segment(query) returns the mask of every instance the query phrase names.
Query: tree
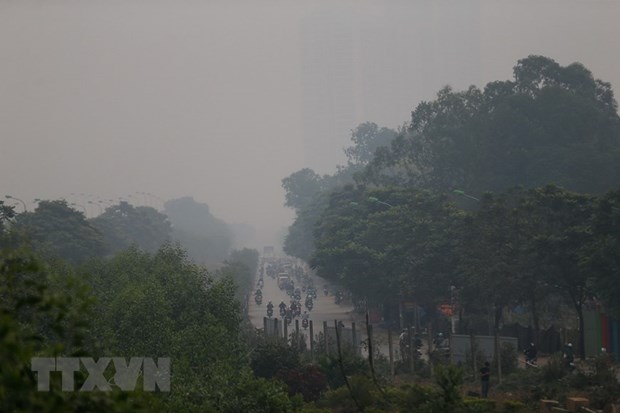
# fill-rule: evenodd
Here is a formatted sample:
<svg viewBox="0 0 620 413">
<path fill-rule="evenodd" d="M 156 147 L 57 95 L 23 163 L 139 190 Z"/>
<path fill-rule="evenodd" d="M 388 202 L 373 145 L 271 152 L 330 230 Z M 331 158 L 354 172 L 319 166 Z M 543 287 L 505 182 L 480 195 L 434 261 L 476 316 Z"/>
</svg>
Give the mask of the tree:
<svg viewBox="0 0 620 413">
<path fill-rule="evenodd" d="M 295 221 L 290 227 L 285 240 L 284 251 L 288 254 L 308 261 L 314 250 L 314 243 L 313 232 L 318 219 L 325 208 L 331 191 L 343 188 L 353 183 L 356 175 L 368 164 L 376 150 L 384 147 L 396 136 L 396 132 L 387 128 L 379 126 L 373 123 L 368 122 L 359 125 L 352 132 L 351 139 L 353 145 L 344 149 L 348 162 L 346 166 L 336 166 L 336 172 L 332 175 L 320 176 L 310 169 L 306 168 L 296 172 L 282 180 L 282 185 L 286 192 L 285 197 L 285 205 L 294 209 L 296 213 Z"/>
<path fill-rule="evenodd" d="M 435 313 L 436 306 L 450 296 L 450 286 L 454 284 L 455 262 L 450 253 L 454 246 L 449 231 L 461 214 L 442 196 L 425 191 L 407 190 L 400 188 L 389 188 L 382 190 L 347 190 L 333 193 L 328 206 L 317 225 L 316 235 L 316 250 L 310 262 L 319 275 L 346 287 L 358 296 L 366 297 L 370 303 L 377 304 L 393 300 L 397 297 L 417 300 L 431 314 Z"/>
<path fill-rule="evenodd" d="M 2 201 L 0 199 L 0 233 L 3 233 L 7 224 L 13 219 L 15 218 L 16 214 L 13 206 L 7 205 Z"/>
<path fill-rule="evenodd" d="M 586 68 L 577 63 L 562 67 L 552 60 L 541 56 L 532 56 L 518 61 L 514 69 L 514 81 L 488 83 L 482 92 L 474 86 L 463 92 L 454 92 L 449 87 L 441 90 L 434 101 L 420 103 L 413 113 L 408 128 L 400 133 L 389 148 L 377 151 L 375 158 L 368 166 L 360 182 L 384 185 L 393 184 L 447 191 L 457 187 L 474 194 L 489 191 L 502 191 L 519 185 L 529 188 L 554 183 L 575 191 L 600 193 L 615 186 L 620 179 L 620 120 L 610 84 L 595 79 Z"/>
<path fill-rule="evenodd" d="M 313 199 L 315 195 L 324 189 L 323 186 L 322 178 L 312 170 L 307 168 L 305 168 L 292 174 L 282 180 L 282 186 L 286 192 L 285 197 L 285 205 L 294 209 L 299 210 L 308 205 Z"/>
<path fill-rule="evenodd" d="M 591 275 L 587 267 L 584 257 L 593 241 L 590 227 L 593 213 L 593 197 L 570 192 L 554 186 L 547 186 L 529 192 L 528 196 L 530 219 L 534 222 L 535 227 L 530 235 L 537 253 L 537 264 L 546 271 L 546 278 L 575 310 L 579 320 L 579 341 L 578 350 L 582 359 L 585 359 L 584 328 L 583 308 L 586 301 L 594 296 L 591 287 Z"/>
<path fill-rule="evenodd" d="M 104 213 L 90 220 L 92 224 L 103 236 L 110 253 L 115 253 L 125 249 L 132 245 L 136 245 L 147 252 L 156 252 L 165 242 L 169 241 L 172 230 L 170 223 L 165 215 L 150 207 L 134 207 L 124 201 L 115 206 L 108 207 Z"/>
<path fill-rule="evenodd" d="M 226 259 L 232 246 L 233 240 L 232 231 L 225 222 L 215 217 L 211 212 L 207 204 L 197 202 L 191 197 L 178 198 L 165 203 L 165 212 L 172 225 L 172 238 L 180 242 L 194 261 L 198 263 L 210 265 L 218 265 Z"/>
<path fill-rule="evenodd" d="M 92 330 L 92 344 L 95 354 L 143 354 L 153 357 L 171 357 L 174 377 L 170 394 L 158 395 L 168 411 L 223 411 L 227 412 L 246 411 L 290 411 L 290 403 L 285 391 L 279 385 L 258 380 L 249 371 L 249 356 L 253 353 L 243 345 L 240 335 L 241 315 L 239 302 L 235 298 L 235 284 L 227 274 L 210 275 L 205 268 L 191 262 L 184 250 L 177 246 L 165 245 L 155 254 L 149 254 L 134 247 L 124 251 L 109 259 L 90 262 L 81 268 L 85 278 L 92 287 L 98 319 Z"/>
<path fill-rule="evenodd" d="M 315 249 L 314 231 L 317 223 L 327 204 L 328 196 L 326 193 L 319 193 L 310 204 L 299 210 L 293 224 L 289 227 L 288 232 L 285 238 L 283 249 L 286 254 L 303 259 L 308 263 Z"/>
<path fill-rule="evenodd" d="M 358 125 L 352 132 L 351 140 L 354 144 L 343 151 L 347 157 L 349 166 L 356 165 L 366 165 L 372 160 L 376 151 L 380 147 L 388 147 L 392 140 L 397 137 L 397 132 L 385 127 L 380 128 L 377 124 L 370 122 L 366 122 Z"/>
<path fill-rule="evenodd" d="M 617 299 L 620 295 L 620 190 L 613 190 L 598 199 L 594 207 L 592 223 L 592 242 L 584 255 L 585 266 L 593 273 L 593 287 L 597 297 L 603 302 L 606 311 L 614 315 L 620 315 L 620 304 Z"/>
<path fill-rule="evenodd" d="M 106 247 L 102 234 L 85 218 L 84 214 L 73 209 L 63 200 L 55 201 L 40 201 L 34 212 L 27 212 L 18 215 L 13 229 L 27 238 L 35 250 L 44 254 L 59 257 L 74 263 L 82 262 L 91 257 L 100 257 L 106 253 Z"/>
<path fill-rule="evenodd" d="M 258 269 L 259 259 L 259 254 L 257 250 L 244 248 L 243 250 L 234 250 L 228 259 L 224 262 L 224 266 L 217 270 L 217 276 L 222 277 L 230 277 L 235 283 L 237 287 L 236 296 L 239 301 L 246 300 L 246 296 L 253 290 L 255 277 Z"/>
<path fill-rule="evenodd" d="M 459 298 L 469 313 L 492 314 L 494 332 L 498 332 L 502 319 L 504 309 L 517 303 L 523 296 L 521 292 L 523 287 L 522 280 L 525 264 L 524 253 L 527 243 L 523 231 L 525 216 L 516 209 L 519 200 L 520 190 L 496 195 L 488 193 L 483 196 L 478 209 L 469 213 L 461 229 L 459 247 L 455 252 L 458 256 L 459 267 L 461 274 Z"/>
<path fill-rule="evenodd" d="M 153 411 L 156 405 L 149 395 L 137 393 L 130 398 L 117 391 L 109 392 L 67 392 L 61 390 L 60 381 L 52 375 L 50 391 L 37 391 L 37 381 L 31 367 L 32 357 L 47 357 L 81 355 L 87 350 L 84 339 L 88 332 L 88 322 L 87 317 L 90 304 L 79 282 L 70 274 L 63 274 L 63 279 L 54 281 L 53 269 L 47 266 L 29 251 L 12 249 L 0 251 L 0 332 L 0 358 L 2 365 L 0 372 L 0 411 L 12 412 L 19 411 L 53 412 L 66 411 L 115 412 Z M 77 388 L 85 381 L 85 375 L 79 372 L 74 375 Z"/>
</svg>

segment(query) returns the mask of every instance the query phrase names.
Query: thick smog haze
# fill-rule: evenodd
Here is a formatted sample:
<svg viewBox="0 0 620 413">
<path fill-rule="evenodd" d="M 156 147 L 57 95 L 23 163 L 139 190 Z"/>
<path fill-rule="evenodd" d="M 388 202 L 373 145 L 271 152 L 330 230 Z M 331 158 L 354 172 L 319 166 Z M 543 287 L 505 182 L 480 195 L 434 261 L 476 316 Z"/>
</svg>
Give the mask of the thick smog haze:
<svg viewBox="0 0 620 413">
<path fill-rule="evenodd" d="M 188 195 L 209 205 L 213 215 L 230 223 L 248 223 L 257 229 L 256 243 L 274 243 L 291 221 L 294 213 L 285 207 L 281 179 L 306 166 L 320 173 L 331 173 L 346 160 L 342 147 L 349 146 L 350 130 L 368 120 L 393 129 L 405 123 L 419 101 L 433 99 L 438 90 L 448 84 L 457 89 L 510 78 L 517 60 L 532 54 L 548 56 L 563 65 L 580 61 L 597 77 L 620 89 L 620 1 L 322 1 L 300 2 L 266 1 L 14 1 L 0 1 L 0 173 L 2 177 L 0 193 L 22 198 L 33 208 L 33 199 L 68 198 L 71 193 L 88 193 L 110 200 L 145 191 L 165 200 Z"/>
</svg>

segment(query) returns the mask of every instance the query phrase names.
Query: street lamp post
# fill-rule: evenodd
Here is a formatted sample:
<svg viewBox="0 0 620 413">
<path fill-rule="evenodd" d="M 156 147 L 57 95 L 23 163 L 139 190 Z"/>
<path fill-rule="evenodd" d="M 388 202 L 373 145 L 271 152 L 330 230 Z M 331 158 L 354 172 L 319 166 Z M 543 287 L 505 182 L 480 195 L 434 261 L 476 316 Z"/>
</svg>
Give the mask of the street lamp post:
<svg viewBox="0 0 620 413">
<path fill-rule="evenodd" d="M 14 197 L 10 195 L 6 195 L 5 197 L 6 199 L 10 199 L 15 200 L 21 202 L 24 208 L 24 212 L 27 212 L 27 208 L 25 202 L 22 200 L 18 198 Z"/>
<path fill-rule="evenodd" d="M 369 197 L 368 199 L 372 202 L 377 203 L 388 206 L 389 207 L 394 207 L 394 206 L 386 202 L 382 201 L 375 197 Z"/>
<path fill-rule="evenodd" d="M 480 199 L 477 198 L 468 194 L 463 190 L 456 189 L 452 192 L 460 196 L 466 197 L 474 200 L 478 202 L 480 202 Z"/>
</svg>

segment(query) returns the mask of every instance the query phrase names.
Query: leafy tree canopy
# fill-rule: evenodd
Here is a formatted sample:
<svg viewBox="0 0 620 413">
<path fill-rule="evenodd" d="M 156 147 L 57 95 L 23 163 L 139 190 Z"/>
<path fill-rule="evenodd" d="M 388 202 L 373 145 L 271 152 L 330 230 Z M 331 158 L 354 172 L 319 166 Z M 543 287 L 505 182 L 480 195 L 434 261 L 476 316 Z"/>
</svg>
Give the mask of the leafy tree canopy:
<svg viewBox="0 0 620 413">
<path fill-rule="evenodd" d="M 172 239 L 179 241 L 186 249 L 190 257 L 197 263 L 212 265 L 218 265 L 226 259 L 233 243 L 232 232 L 228 225 L 223 221 L 215 217 L 211 212 L 207 204 L 197 202 L 191 197 L 178 198 L 165 203 L 165 212 L 172 225 Z"/>
<path fill-rule="evenodd" d="M 34 212 L 26 212 L 18 215 L 13 229 L 27 238 L 35 250 L 50 256 L 60 257 L 74 263 L 82 262 L 89 258 L 102 256 L 107 252 L 104 239 L 100 231 L 87 221 L 83 213 L 72 209 L 63 199 L 54 201 L 41 201 Z"/>
<path fill-rule="evenodd" d="M 115 253 L 125 249 L 132 245 L 136 245 L 147 252 L 156 252 L 171 236 L 172 228 L 165 215 L 150 207 L 139 206 L 135 207 L 126 202 L 122 202 L 118 205 L 107 208 L 105 212 L 90 221 L 102 234 L 107 245 L 109 252 Z"/>
<path fill-rule="evenodd" d="M 393 184 L 448 191 L 458 187 L 474 194 L 486 191 L 502 191 L 515 186 L 536 187 L 552 183 L 580 192 L 599 193 L 616 186 L 620 181 L 620 120 L 610 84 L 593 78 L 592 74 L 583 65 L 576 63 L 563 67 L 549 58 L 538 55 L 519 60 L 514 69 L 514 80 L 491 82 L 483 90 L 473 87 L 458 93 L 447 87 L 440 91 L 434 101 L 420 103 L 413 112 L 410 124 L 393 142 L 390 148 L 380 148 L 364 173 L 362 181 L 378 184 Z"/>
</svg>

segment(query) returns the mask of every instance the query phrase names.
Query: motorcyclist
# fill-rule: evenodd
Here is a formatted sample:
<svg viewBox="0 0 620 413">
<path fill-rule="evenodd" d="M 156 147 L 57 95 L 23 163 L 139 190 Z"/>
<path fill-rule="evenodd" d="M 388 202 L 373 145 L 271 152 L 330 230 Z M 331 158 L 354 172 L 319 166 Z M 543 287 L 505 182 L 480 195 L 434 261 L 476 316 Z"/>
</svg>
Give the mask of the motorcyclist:
<svg viewBox="0 0 620 413">
<path fill-rule="evenodd" d="M 273 310 L 274 305 L 273 305 L 271 301 L 269 301 L 267 305 L 267 309 L 269 310 Z"/>
<path fill-rule="evenodd" d="M 564 348 L 563 353 L 563 357 L 565 361 L 566 365 L 567 368 L 572 371 L 574 368 L 574 355 L 572 343 L 569 342 Z"/>
<path fill-rule="evenodd" d="M 531 364 L 535 364 L 537 359 L 537 350 L 534 343 L 532 342 L 531 342 L 528 348 L 524 350 L 525 357 L 526 359 L 526 363 Z"/>
<path fill-rule="evenodd" d="M 401 347 L 408 344 L 408 334 L 407 329 L 403 329 L 400 334 L 399 337 L 399 342 L 401 345 Z"/>
</svg>

